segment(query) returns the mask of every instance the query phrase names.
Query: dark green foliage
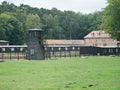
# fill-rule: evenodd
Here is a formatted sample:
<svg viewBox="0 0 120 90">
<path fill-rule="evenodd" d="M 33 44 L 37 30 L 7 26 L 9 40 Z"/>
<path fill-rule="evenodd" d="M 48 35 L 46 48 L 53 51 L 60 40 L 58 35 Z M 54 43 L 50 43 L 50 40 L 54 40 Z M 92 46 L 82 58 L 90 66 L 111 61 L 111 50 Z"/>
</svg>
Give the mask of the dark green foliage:
<svg viewBox="0 0 120 90">
<path fill-rule="evenodd" d="M 59 22 L 57 14 L 56 16 L 50 15 L 52 14 L 46 15 L 46 13 L 43 17 L 43 21 L 44 25 L 43 27 L 45 35 L 44 34 L 44 38 L 55 39 L 53 38 L 58 39 L 60 39 L 64 37 L 65 36 L 61 34 L 63 34 L 63 30 L 61 26 L 60 28 L 60 23 Z"/>
<path fill-rule="evenodd" d="M 112 37 L 120 41 L 120 0 L 107 0 L 108 2 L 107 1 L 108 4 L 106 8 L 104 10 L 104 26 L 107 32 L 111 34 Z"/>
<path fill-rule="evenodd" d="M 27 42 L 27 30 L 31 28 L 42 28 L 44 31 L 44 38 L 47 39 L 83 39 L 83 37 L 91 31 L 94 30 L 103 29 L 101 28 L 102 20 L 102 14 L 101 12 L 97 12 L 90 14 L 86 14 L 78 13 L 71 11 L 61 11 L 56 8 L 53 8 L 50 10 L 42 8 L 41 9 L 37 8 L 34 8 L 28 5 L 21 4 L 20 6 L 17 6 L 11 3 L 4 1 L 0 6 L 0 39 L 9 40 L 10 44 L 22 44 Z"/>
<path fill-rule="evenodd" d="M 0 4 L 0 13 L 9 12 L 15 12 L 17 8 L 18 7 L 13 4 L 14 3 L 9 4 L 8 2 L 4 1 L 3 1 L 1 6 Z"/>
<path fill-rule="evenodd" d="M 18 19 L 16 19 L 13 15 L 13 13 L 3 13 L 1 14 L 0 15 L 0 31 L 1 35 L 0 33 L 1 37 L 0 35 L 1 38 L 0 39 L 8 40 L 10 43 L 11 44 L 20 45 L 18 44 L 23 44 L 24 37 L 24 33 L 23 33 L 21 24 Z"/>
</svg>

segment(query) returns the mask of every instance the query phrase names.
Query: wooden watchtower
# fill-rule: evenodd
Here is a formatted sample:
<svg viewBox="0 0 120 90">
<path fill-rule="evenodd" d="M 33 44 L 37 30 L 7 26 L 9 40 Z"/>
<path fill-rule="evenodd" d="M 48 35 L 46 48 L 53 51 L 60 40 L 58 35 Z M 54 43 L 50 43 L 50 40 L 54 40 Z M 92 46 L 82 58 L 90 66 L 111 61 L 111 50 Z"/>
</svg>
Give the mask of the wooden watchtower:
<svg viewBox="0 0 120 90">
<path fill-rule="evenodd" d="M 44 43 L 43 45 L 42 32 L 44 30 L 40 29 L 29 29 L 28 32 L 28 43 L 27 56 L 26 58 L 30 60 L 44 60 L 45 58 Z"/>
</svg>

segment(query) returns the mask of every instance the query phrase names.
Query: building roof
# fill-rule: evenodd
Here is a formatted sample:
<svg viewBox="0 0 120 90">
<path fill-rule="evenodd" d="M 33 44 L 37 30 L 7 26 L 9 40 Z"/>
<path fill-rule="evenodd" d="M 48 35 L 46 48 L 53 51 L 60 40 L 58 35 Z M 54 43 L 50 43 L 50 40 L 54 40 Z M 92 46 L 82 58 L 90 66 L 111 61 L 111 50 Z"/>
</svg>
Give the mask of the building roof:
<svg viewBox="0 0 120 90">
<path fill-rule="evenodd" d="M 0 40 L 0 42 L 8 42 L 10 41 Z"/>
<path fill-rule="evenodd" d="M 50 45 L 84 45 L 84 40 L 61 40 L 51 39 L 47 39 L 49 40 L 45 40 L 45 44 Z"/>
<path fill-rule="evenodd" d="M 27 45 L 10 45 L 6 46 L 0 46 L 0 48 L 7 48 L 5 47 L 14 48 L 16 47 L 19 48 L 17 47 L 22 48 L 27 47 Z"/>
<path fill-rule="evenodd" d="M 110 38 L 110 35 L 103 30 L 96 30 L 98 31 L 93 31 L 86 35 L 84 38 Z"/>
<path fill-rule="evenodd" d="M 42 31 L 44 30 L 40 29 L 34 28 L 36 29 L 29 29 L 29 31 Z"/>
</svg>

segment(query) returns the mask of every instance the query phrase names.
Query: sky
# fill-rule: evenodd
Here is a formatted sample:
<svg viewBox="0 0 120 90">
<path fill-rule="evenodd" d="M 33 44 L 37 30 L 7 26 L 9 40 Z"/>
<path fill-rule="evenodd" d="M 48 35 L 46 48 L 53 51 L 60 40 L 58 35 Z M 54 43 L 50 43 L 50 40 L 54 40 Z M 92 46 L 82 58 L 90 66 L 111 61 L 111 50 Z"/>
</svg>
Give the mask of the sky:
<svg viewBox="0 0 120 90">
<path fill-rule="evenodd" d="M 35 7 L 42 8 L 51 9 L 55 7 L 56 8 L 59 10 L 65 11 L 63 10 L 69 10 L 77 12 L 80 12 L 85 14 L 92 13 L 96 11 L 100 11 L 104 8 L 106 7 L 106 0 L 0 0 L 0 3 L 4 1 L 9 1 L 7 2 L 13 3 L 18 6 L 21 4 L 26 4 L 32 6 L 30 7 Z"/>
</svg>

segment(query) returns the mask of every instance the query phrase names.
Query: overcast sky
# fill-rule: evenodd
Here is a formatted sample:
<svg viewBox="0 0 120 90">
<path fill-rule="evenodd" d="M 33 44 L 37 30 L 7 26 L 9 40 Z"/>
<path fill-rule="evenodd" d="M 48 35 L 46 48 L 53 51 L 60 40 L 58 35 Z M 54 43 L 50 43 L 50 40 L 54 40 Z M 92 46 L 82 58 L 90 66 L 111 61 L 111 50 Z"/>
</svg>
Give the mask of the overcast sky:
<svg viewBox="0 0 120 90">
<path fill-rule="evenodd" d="M 60 10 L 64 11 L 65 10 L 69 10 L 77 12 L 87 13 L 91 13 L 93 12 L 102 10 L 106 5 L 106 0 L 6 0 L 7 1 L 11 3 L 11 2 L 15 4 L 15 5 L 26 4 L 32 6 L 30 7 L 34 7 L 43 8 L 50 9 L 54 7 L 55 7 Z M 6 1 L 4 0 L 0 0 L 0 3 L 4 1 Z"/>
</svg>

